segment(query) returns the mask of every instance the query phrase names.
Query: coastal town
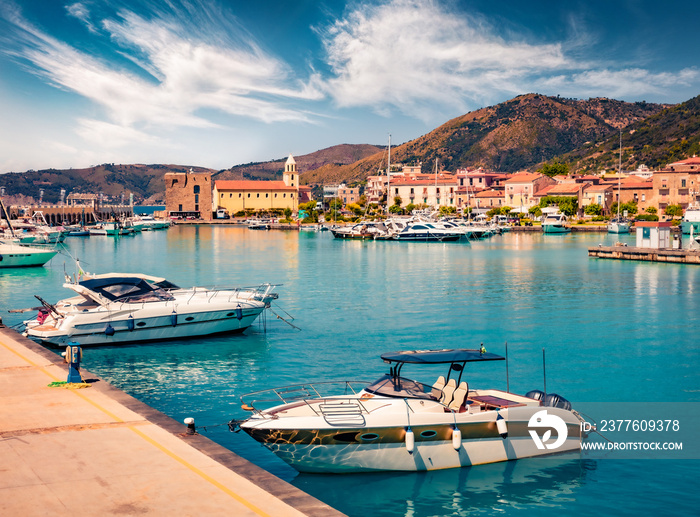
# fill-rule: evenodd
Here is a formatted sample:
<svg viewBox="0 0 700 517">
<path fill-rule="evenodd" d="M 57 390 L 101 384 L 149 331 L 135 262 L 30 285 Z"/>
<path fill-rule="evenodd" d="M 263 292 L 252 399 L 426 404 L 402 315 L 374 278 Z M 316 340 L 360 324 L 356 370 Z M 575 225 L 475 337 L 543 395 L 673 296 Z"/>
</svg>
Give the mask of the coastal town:
<svg viewBox="0 0 700 517">
<path fill-rule="evenodd" d="M 55 0 L 0 0 L 0 103 L 4 109 L 0 151 L 0 517 L 163 515 L 249 517 L 696 516 L 700 507 L 700 350 L 694 337 L 700 324 L 700 33 L 692 28 L 700 16 L 700 2 L 571 2 L 376 0 L 305 2 L 205 0 Z"/>
</svg>

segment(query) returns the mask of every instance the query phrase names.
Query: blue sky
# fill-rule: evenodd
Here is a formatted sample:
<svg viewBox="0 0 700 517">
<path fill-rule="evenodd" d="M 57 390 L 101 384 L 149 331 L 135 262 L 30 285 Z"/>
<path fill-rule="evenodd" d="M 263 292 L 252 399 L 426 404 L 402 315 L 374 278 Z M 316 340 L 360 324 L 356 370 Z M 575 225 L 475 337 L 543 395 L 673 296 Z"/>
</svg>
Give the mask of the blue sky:
<svg viewBox="0 0 700 517">
<path fill-rule="evenodd" d="M 700 1 L 601 0 L 537 1 L 435 0 L 327 1 L 235 0 L 51 0 L 0 0 L 0 173 L 30 169 L 82 167 L 103 163 L 174 163 L 222 169 L 238 164 L 304 154 L 340 143 L 386 144 L 390 136 L 395 144 L 419 137 L 453 117 L 530 92 L 579 98 L 606 97 L 629 101 L 678 103 L 700 94 L 700 32 L 694 28 L 700 17 Z"/>
</svg>

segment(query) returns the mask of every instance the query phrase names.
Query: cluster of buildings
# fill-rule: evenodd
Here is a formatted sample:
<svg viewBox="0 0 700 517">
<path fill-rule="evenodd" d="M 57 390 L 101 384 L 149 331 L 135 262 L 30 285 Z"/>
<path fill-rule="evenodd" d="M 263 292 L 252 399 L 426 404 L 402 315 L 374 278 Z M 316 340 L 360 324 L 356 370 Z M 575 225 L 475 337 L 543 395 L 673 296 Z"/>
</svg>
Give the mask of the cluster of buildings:
<svg viewBox="0 0 700 517">
<path fill-rule="evenodd" d="M 398 197 L 401 206 L 418 205 L 454 207 L 459 212 L 469 207 L 478 211 L 487 211 L 493 208 L 508 206 L 514 211 L 527 212 L 530 208 L 538 205 L 544 196 L 573 197 L 582 211 L 587 205 L 598 204 L 607 214 L 614 202 L 626 203 L 635 202 L 640 213 L 652 206 L 662 213 L 668 205 L 679 205 L 683 208 L 700 201 L 700 158 L 692 157 L 669 165 L 659 171 L 650 171 L 645 165 L 630 173 L 600 176 L 592 175 L 546 176 L 539 173 L 524 172 L 509 174 L 485 171 L 481 169 L 459 169 L 454 173 L 439 171 L 435 173 L 420 173 L 420 166 L 403 167 L 401 171 L 389 172 L 389 203 L 394 204 Z M 368 177 L 365 192 L 368 202 L 379 202 L 387 189 L 387 175 Z"/>
<path fill-rule="evenodd" d="M 442 206 L 453 207 L 460 213 L 469 207 L 478 212 L 506 206 L 515 211 L 526 213 L 530 208 L 538 205 L 544 196 L 574 197 L 580 210 L 591 204 L 598 204 L 608 214 L 614 202 L 635 202 L 640 213 L 652 206 L 662 213 L 670 205 L 679 205 L 683 208 L 700 201 L 700 158 L 693 157 L 673 163 L 658 171 L 651 171 L 644 166 L 631 173 L 600 176 L 592 175 L 546 176 L 539 173 L 525 172 L 510 174 L 487 171 L 480 169 L 459 169 L 454 173 L 443 171 L 423 173 L 420 165 L 405 166 L 386 175 L 369 176 L 363 193 L 360 187 L 348 187 L 344 185 L 324 185 L 324 198 L 340 198 L 344 204 L 356 203 L 363 194 L 368 203 L 379 203 L 386 194 L 388 180 L 389 204 L 399 203 L 402 207 L 424 205 L 432 207 Z M 290 209 L 293 213 L 297 213 L 300 204 L 311 201 L 311 187 L 300 185 L 295 159 L 290 155 L 285 165 L 282 181 L 224 180 L 212 181 L 211 173 L 166 173 L 166 213 L 172 217 L 193 217 L 209 219 L 220 213 L 230 214 Z"/>
</svg>

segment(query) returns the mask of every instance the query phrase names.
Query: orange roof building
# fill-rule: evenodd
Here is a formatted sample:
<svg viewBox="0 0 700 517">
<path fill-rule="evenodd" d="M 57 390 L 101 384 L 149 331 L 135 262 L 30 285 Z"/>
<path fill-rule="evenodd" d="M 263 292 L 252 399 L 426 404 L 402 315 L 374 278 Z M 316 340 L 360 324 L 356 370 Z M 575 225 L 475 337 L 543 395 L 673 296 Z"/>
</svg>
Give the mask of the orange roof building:
<svg viewBox="0 0 700 517">
<path fill-rule="evenodd" d="M 290 155 L 286 163 L 282 181 L 236 180 L 219 180 L 214 182 L 213 203 L 216 209 L 226 209 L 230 215 L 245 211 L 283 210 L 288 208 L 297 213 L 300 198 L 299 177 L 293 157 Z"/>
</svg>

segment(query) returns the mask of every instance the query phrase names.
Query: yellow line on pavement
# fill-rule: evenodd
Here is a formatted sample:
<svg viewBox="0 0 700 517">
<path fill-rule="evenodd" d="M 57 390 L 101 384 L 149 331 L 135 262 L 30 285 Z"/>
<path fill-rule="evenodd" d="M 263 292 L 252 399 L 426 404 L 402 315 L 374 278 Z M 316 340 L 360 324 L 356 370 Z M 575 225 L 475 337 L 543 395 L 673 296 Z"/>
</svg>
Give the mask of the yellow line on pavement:
<svg viewBox="0 0 700 517">
<path fill-rule="evenodd" d="M 162 445 L 139 430 L 132 426 L 128 426 L 129 429 L 160 450 L 186 467 L 242 504 L 260 516 L 269 517 L 271 516 L 259 508 L 231 490 L 224 485 L 202 471 Z M 94 401 L 88 398 L 80 392 L 75 390 L 70 390 L 76 395 L 103 412 L 108 416 L 118 422 L 125 422 L 123 420 Z M 6 344 L 0 341 L 3 346 L 31 365 L 39 369 L 51 378 L 57 381 L 59 378 L 47 371 L 44 367 L 40 366 Z"/>
<path fill-rule="evenodd" d="M 198 475 L 235 499 L 242 504 L 259 515 L 269 517 L 269 514 L 268 514 L 228 488 L 224 485 L 191 464 L 176 454 L 167 449 L 155 440 L 149 437 L 144 433 L 136 428 L 130 427 L 131 430 L 156 447 Z"/>
</svg>

